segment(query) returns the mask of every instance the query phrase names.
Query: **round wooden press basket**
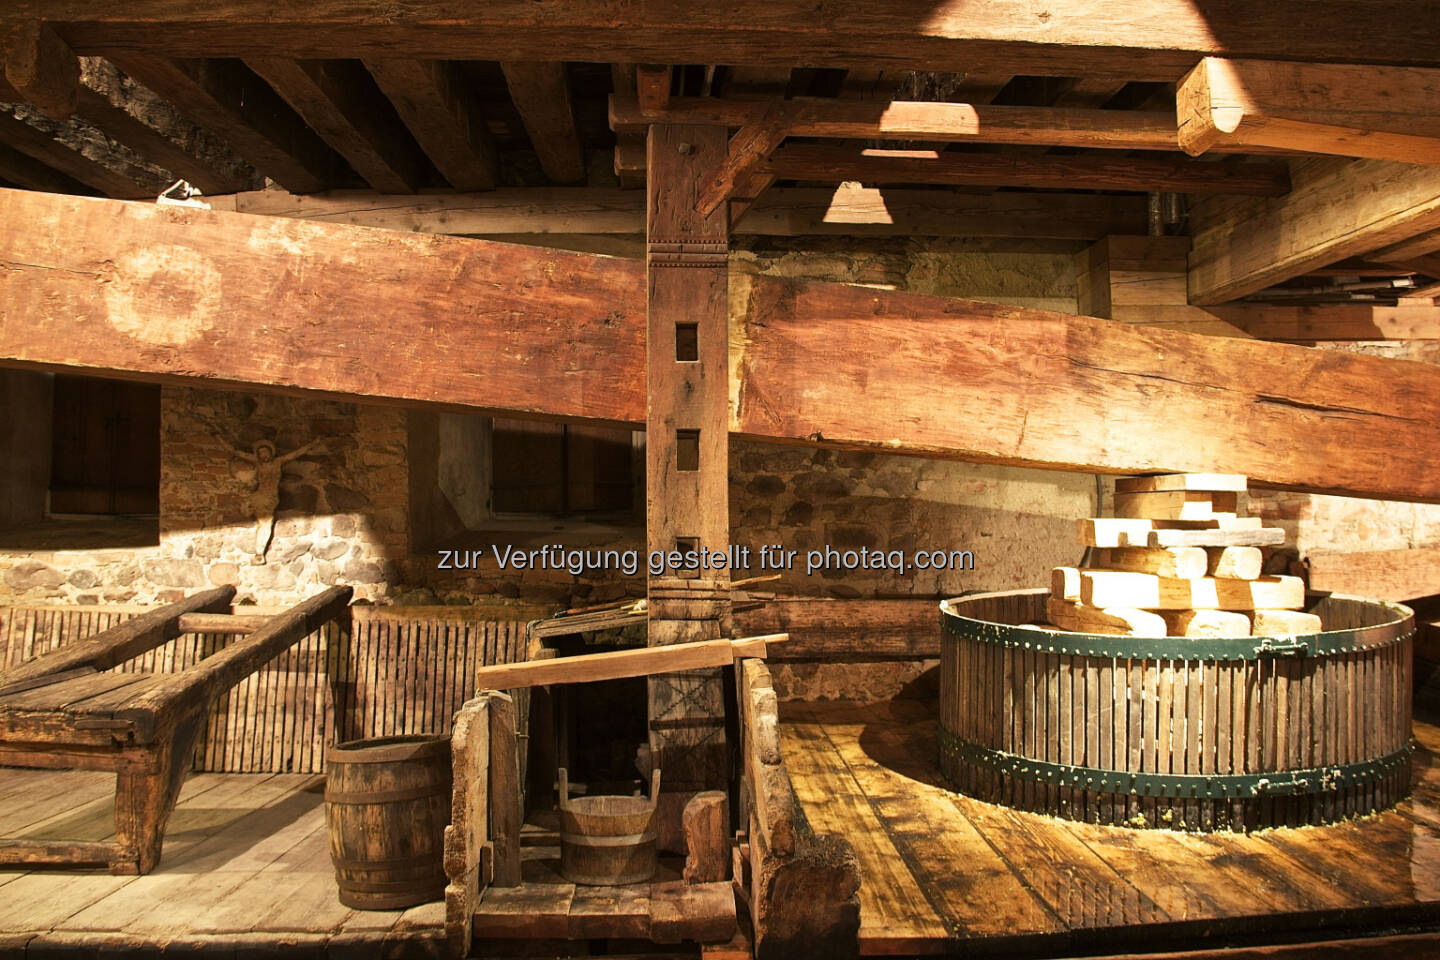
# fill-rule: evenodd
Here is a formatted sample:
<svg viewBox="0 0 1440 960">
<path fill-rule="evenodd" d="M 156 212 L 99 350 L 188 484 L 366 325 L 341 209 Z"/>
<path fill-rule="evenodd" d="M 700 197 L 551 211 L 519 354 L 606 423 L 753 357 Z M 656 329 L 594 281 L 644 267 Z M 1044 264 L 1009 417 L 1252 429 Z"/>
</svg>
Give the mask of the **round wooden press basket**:
<svg viewBox="0 0 1440 960">
<path fill-rule="evenodd" d="M 1413 612 L 1397 604 L 1336 595 L 1311 595 L 1307 609 L 1320 616 L 1327 629 L 1311 635 L 1233 639 L 1113 636 L 1069 632 L 1027 625 L 1044 622 L 1046 589 L 969 596 L 943 602 L 939 739 L 941 769 L 956 789 L 977 799 L 1102 824 L 1196 830 L 1238 830 L 1326 823 L 1392 806 L 1409 791 Z"/>
</svg>

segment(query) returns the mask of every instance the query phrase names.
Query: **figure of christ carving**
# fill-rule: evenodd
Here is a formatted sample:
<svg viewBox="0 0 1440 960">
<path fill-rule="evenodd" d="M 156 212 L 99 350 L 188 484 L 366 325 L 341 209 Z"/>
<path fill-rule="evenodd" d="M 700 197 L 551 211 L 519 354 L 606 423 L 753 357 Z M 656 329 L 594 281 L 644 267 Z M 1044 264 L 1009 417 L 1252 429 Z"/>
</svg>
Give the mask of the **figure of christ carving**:
<svg viewBox="0 0 1440 960">
<path fill-rule="evenodd" d="M 263 440 L 256 443 L 252 453 L 236 450 L 236 456 L 253 465 L 255 473 L 252 491 L 247 501 L 250 515 L 254 521 L 254 558 L 257 565 L 264 565 L 269 547 L 273 538 L 275 517 L 279 502 L 279 489 L 284 466 L 309 452 L 320 444 L 324 438 L 319 438 L 278 457 L 275 444 Z"/>
</svg>

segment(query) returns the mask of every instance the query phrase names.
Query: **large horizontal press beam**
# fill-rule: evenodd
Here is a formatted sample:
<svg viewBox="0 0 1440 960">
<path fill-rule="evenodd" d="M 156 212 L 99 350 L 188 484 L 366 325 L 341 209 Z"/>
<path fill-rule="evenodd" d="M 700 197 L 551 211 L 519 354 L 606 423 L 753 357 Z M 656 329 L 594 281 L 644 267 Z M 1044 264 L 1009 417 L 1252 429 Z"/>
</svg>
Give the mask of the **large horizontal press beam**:
<svg viewBox="0 0 1440 960">
<path fill-rule="evenodd" d="M 555 418 L 644 423 L 645 267 L 638 262 L 464 238 L 423 235 L 178 207 L 0 190 L 0 221 L 27 225 L 0 235 L 0 358 L 7 364 L 55 369 L 78 368 L 150 380 L 282 389 Z M 1440 436 L 1440 370 L 1430 365 L 1248 340 L 1215 338 L 1037 310 L 842 285 L 731 276 L 731 432 L 756 439 L 1088 471 L 1234 472 L 1277 487 L 1440 502 L 1440 475 L 1431 464 Z"/>
<path fill-rule="evenodd" d="M 6 17 L 52 21 L 72 48 L 83 55 L 138 48 L 174 56 L 350 58 L 379 54 L 430 59 L 571 60 L 603 62 L 765 64 L 825 67 L 879 64 L 889 69 L 1085 77 L 1106 76 L 1174 82 L 1203 55 L 1298 60 L 1440 65 L 1440 35 L 1427 0 L 1358 0 L 1318 3 L 1308 0 L 1275 0 L 1262 4 L 1231 0 L 1159 0 L 1121 4 L 1087 0 L 1052 0 L 1041 7 L 1023 3 L 981 3 L 964 0 L 894 0 L 884 3 L 816 4 L 807 0 L 733 0 L 696 16 L 691 4 L 615 3 L 610 0 L 489 0 L 485 3 L 445 0 L 397 4 L 391 0 L 326 0 L 281 6 L 269 0 L 126 0 L 17 0 L 6 5 Z"/>
<path fill-rule="evenodd" d="M 999 237 L 1050 240 L 1096 239 L 1109 235 L 1144 233 L 1146 212 L 1143 199 L 1078 193 L 967 193 L 945 190 L 867 188 L 850 183 L 837 188 L 774 188 L 767 191 L 731 234 L 785 236 L 802 235 L 976 237 Z M 212 208 L 416 232 L 491 236 L 537 234 L 645 234 L 645 197 L 643 191 L 581 187 L 505 188 L 487 192 L 391 195 L 362 191 L 338 191 L 322 194 L 297 194 L 266 190 L 206 198 Z"/>
</svg>

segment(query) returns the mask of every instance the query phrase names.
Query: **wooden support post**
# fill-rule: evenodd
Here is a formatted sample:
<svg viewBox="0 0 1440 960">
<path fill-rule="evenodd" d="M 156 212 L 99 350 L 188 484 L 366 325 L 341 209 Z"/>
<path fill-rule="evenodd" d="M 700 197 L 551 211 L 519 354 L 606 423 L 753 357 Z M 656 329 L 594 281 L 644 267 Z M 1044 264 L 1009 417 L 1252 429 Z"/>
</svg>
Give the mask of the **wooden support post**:
<svg viewBox="0 0 1440 960">
<path fill-rule="evenodd" d="M 523 817 L 516 732 L 516 710 L 514 701 L 509 694 L 492 691 L 489 695 L 489 734 L 490 738 L 489 785 L 490 835 L 494 853 L 494 871 L 493 884 L 498 887 L 520 886 L 521 880 L 520 833 Z"/>
<path fill-rule="evenodd" d="M 483 872 L 484 848 L 488 837 L 489 733 L 489 697 L 481 696 L 465 703 L 456 715 L 451 737 L 452 769 L 452 804 L 451 821 L 444 833 L 444 864 L 449 882 L 445 893 L 446 915 L 445 929 L 448 956 L 456 960 L 468 956 L 471 944 L 473 916 L 489 879 Z"/>
<path fill-rule="evenodd" d="M 725 206 L 701 215 L 695 207 L 708 176 L 726 160 L 728 139 L 724 125 L 652 125 L 648 138 L 647 471 L 647 538 L 650 549 L 670 552 L 726 551 L 729 541 L 728 498 L 727 226 Z M 686 801 L 696 792 L 727 787 L 729 774 L 721 669 L 707 668 L 650 678 L 650 747 L 664 773 L 662 795 L 658 803 L 659 843 L 663 849 L 683 851 L 681 817 Z M 704 580 L 688 559 L 649 579 L 649 644 L 653 646 L 712 639 L 730 634 L 728 570 L 708 571 Z"/>
</svg>

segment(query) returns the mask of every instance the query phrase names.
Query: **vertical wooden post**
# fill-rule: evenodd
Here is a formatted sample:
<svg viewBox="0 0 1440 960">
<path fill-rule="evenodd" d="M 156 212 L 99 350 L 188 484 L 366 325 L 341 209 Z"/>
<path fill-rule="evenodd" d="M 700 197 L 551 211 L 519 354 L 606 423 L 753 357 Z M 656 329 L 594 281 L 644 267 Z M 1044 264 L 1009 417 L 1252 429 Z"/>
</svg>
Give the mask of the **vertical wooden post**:
<svg viewBox="0 0 1440 960">
<path fill-rule="evenodd" d="M 702 186 L 725 159 L 728 142 L 724 126 L 654 124 L 648 135 L 647 238 L 648 309 L 647 362 L 647 538 L 650 551 L 727 551 L 729 544 L 728 486 L 727 228 L 725 204 L 706 216 L 695 211 Z M 724 723 L 724 688 L 720 669 L 654 676 L 648 683 L 651 757 L 664 771 L 658 809 L 659 843 L 664 850 L 683 851 L 682 810 L 694 792 L 727 787 L 729 765 Z M 729 570 L 679 569 L 668 568 L 648 581 L 650 646 L 729 636 Z"/>
</svg>

